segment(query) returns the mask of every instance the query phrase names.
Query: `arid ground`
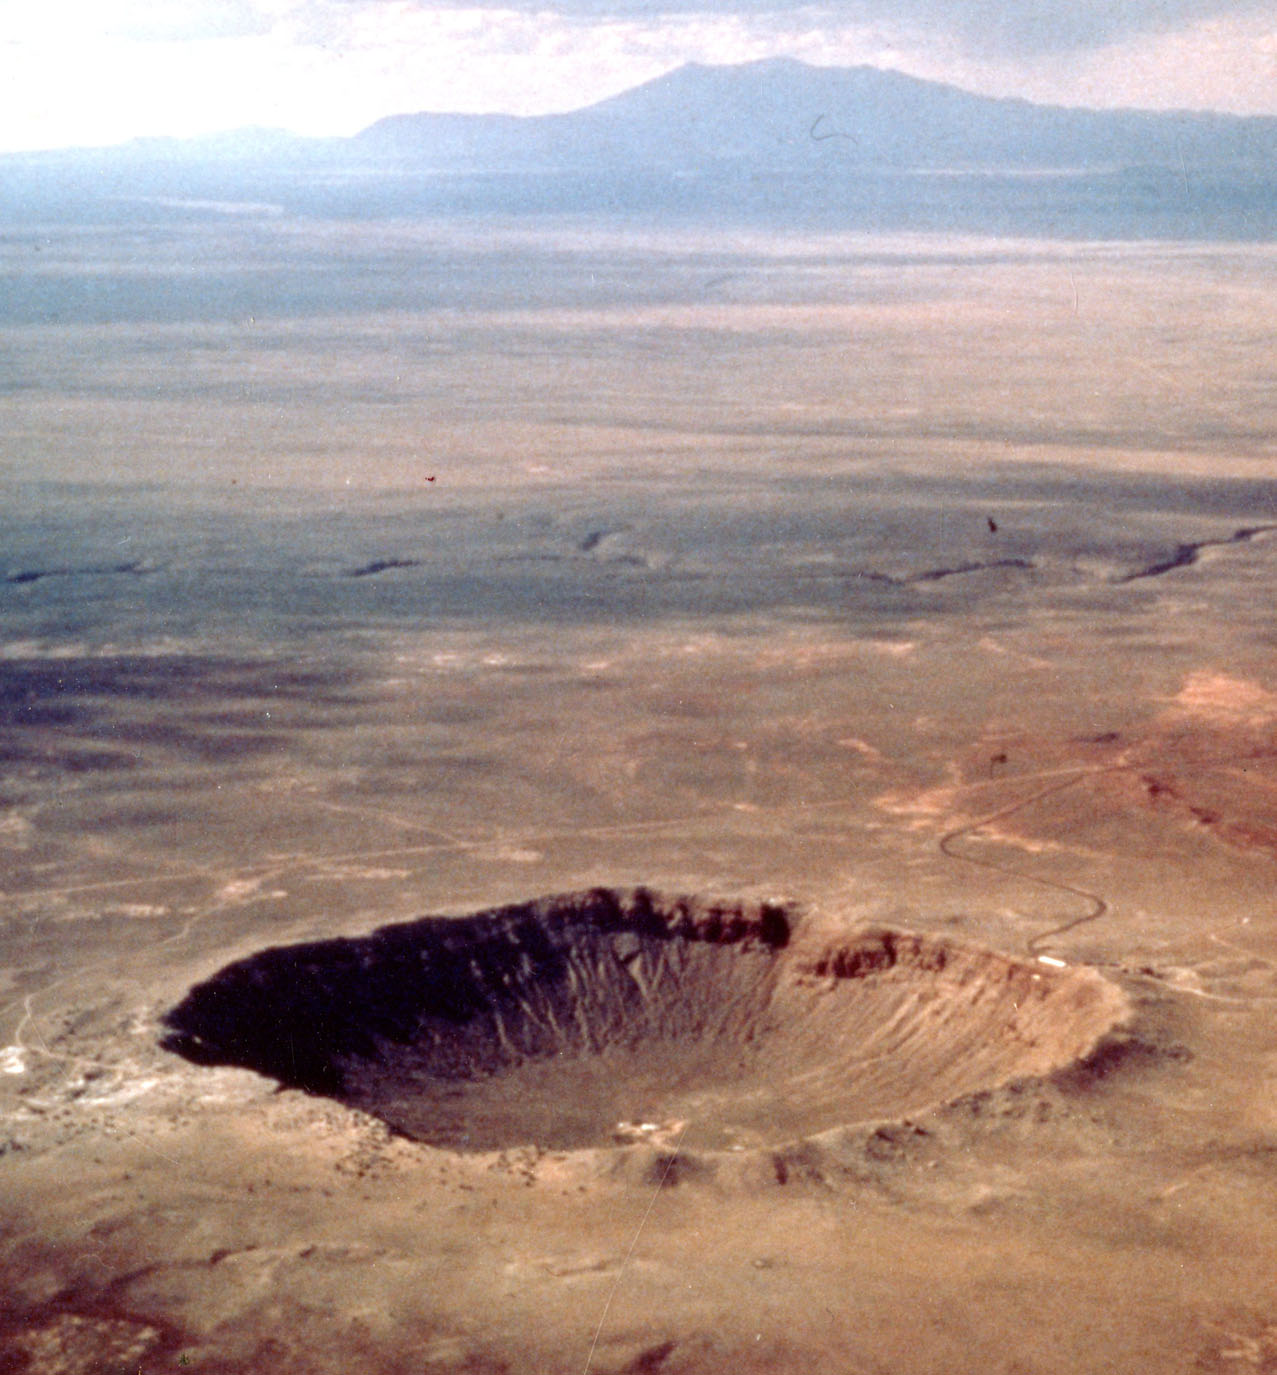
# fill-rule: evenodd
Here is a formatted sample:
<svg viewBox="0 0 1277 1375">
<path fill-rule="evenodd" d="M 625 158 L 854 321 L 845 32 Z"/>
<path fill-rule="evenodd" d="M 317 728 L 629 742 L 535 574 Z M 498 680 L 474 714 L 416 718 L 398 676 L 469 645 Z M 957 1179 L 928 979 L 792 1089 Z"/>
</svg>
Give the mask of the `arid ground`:
<svg viewBox="0 0 1277 1375">
<path fill-rule="evenodd" d="M 1077 1375 L 1277 1371 L 1277 389 L 1272 344 L 1277 256 L 1269 246 L 1090 244 L 585 229 L 564 224 L 304 223 L 259 209 L 125 227 L 10 229 L 0 243 L 0 490 L 0 1370 L 58 1375 L 161 1371 L 565 1375 L 718 1372 Z M 412 1003 L 403 960 L 439 960 L 440 925 L 333 946 L 428 914 L 463 917 L 559 894 L 663 894 L 638 938 L 598 895 L 511 937 L 508 963 L 448 954 L 465 1007 Z M 441 1025 L 486 1018 L 484 1076 L 469 1087 Z M 199 1045 L 173 1037 L 172 1010 L 220 976 Z M 500 943 L 505 919 L 446 928 Z"/>
</svg>

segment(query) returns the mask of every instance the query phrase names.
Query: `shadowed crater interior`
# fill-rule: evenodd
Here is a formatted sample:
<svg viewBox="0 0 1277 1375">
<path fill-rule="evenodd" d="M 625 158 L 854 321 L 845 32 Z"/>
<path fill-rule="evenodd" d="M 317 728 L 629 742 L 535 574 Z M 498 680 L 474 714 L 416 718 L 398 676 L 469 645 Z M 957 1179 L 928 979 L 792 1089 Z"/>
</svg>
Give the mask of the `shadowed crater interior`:
<svg viewBox="0 0 1277 1375">
<path fill-rule="evenodd" d="M 272 948 L 232 964 L 192 990 L 166 1017 L 165 1047 L 201 1064 L 241 1066 L 367 1111 L 407 1136 L 454 1150 L 489 1150 L 525 1144 L 560 1150 L 606 1146 L 687 1124 L 687 1142 L 708 1150 L 777 1145 L 846 1124 L 900 1116 L 1014 1078 L 1046 1073 L 1086 1054 L 1125 1012 L 1121 992 L 1091 971 L 1050 969 L 937 937 L 879 928 L 820 934 L 786 905 L 719 902 L 599 889 L 456 918 L 429 918 L 379 929 L 370 936 Z"/>
</svg>

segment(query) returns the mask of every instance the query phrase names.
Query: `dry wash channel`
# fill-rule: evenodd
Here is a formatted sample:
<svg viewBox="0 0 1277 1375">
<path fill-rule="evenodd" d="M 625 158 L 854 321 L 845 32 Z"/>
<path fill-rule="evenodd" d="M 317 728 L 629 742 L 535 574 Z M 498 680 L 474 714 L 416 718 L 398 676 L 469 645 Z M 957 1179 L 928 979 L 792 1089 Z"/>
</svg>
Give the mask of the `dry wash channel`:
<svg viewBox="0 0 1277 1375">
<path fill-rule="evenodd" d="M 1049 969 L 936 937 L 878 928 L 831 934 L 786 906 L 666 898 L 641 889 L 558 896 L 462 918 L 428 918 L 380 929 L 366 937 L 273 948 L 225 967 L 168 1014 L 165 1046 L 199 1063 L 238 1065 L 365 1110 L 407 1136 L 450 1149 L 480 1151 L 530 1144 L 559 1150 L 606 1146 L 647 1125 L 687 1124 L 688 1142 L 704 1150 L 773 1146 L 856 1122 L 902 1116 L 1008 1079 L 1042 1074 L 1084 1055 L 1123 1013 L 1119 990 L 1091 971 Z"/>
</svg>

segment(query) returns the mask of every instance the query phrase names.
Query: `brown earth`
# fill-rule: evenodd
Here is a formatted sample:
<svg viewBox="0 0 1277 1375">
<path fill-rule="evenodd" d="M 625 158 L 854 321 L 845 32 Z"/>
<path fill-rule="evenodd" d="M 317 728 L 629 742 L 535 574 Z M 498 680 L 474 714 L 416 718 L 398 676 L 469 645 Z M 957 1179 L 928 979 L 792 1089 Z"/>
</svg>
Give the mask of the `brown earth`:
<svg viewBox="0 0 1277 1375">
<path fill-rule="evenodd" d="M 0 599 L 0 1369 L 22 1375 L 309 1372 L 319 1375 L 672 1375 L 828 1371 L 848 1375 L 1191 1375 L 1277 1370 L 1277 1029 L 1277 773 L 1276 554 L 1274 493 L 1273 279 L 1268 246 L 683 240 L 669 252 L 547 227 L 472 241 L 448 227 L 189 222 L 152 231 L 195 288 L 206 263 L 268 287 L 248 320 L 148 319 L 127 288 L 147 267 L 128 231 L 42 232 L 64 304 L 114 282 L 109 319 L 0 327 L 17 379 L 1 396 Z M 367 312 L 361 283 L 407 262 L 421 282 L 463 260 L 501 289 L 468 309 Z M 322 272 L 331 315 L 301 311 L 293 268 Z M 0 242 L 0 269 L 21 274 L 33 249 L 19 234 Z M 581 285 L 606 263 L 620 298 L 603 307 Z"/>
</svg>

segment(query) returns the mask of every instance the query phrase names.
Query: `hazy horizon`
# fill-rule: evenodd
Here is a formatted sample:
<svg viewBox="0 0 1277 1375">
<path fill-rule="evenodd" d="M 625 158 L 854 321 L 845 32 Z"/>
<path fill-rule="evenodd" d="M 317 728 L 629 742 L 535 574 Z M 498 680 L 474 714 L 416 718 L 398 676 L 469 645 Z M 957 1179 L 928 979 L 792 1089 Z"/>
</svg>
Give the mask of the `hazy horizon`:
<svg viewBox="0 0 1277 1375">
<path fill-rule="evenodd" d="M 264 135 L 316 140 L 355 138 L 384 120 L 404 115 L 482 116 L 514 113 L 516 118 L 534 120 L 546 115 L 579 113 L 656 82 L 686 68 L 728 69 L 791 62 L 815 70 L 841 71 L 866 69 L 904 77 L 992 99 L 1076 112 L 1099 113 L 1217 115 L 1228 119 L 1277 118 L 1277 101 L 1271 111 L 1238 111 L 1226 109 L 1222 103 L 1198 106 L 1129 102 L 1097 103 L 1093 100 L 1040 99 L 1011 92 L 983 92 L 975 85 L 934 77 L 918 76 L 900 66 L 873 62 L 844 63 L 811 61 L 779 53 L 738 62 L 679 61 L 654 74 L 560 108 L 512 113 L 496 103 L 480 109 L 437 105 L 421 105 L 400 109 L 388 109 L 346 132 L 317 133 L 304 128 L 301 119 L 293 124 L 240 123 L 219 125 L 188 134 L 175 134 L 158 131 L 140 132 L 106 142 L 92 141 L 6 149 L 0 147 L 0 156 L 118 148 L 130 144 L 213 141 L 234 135 Z"/>
</svg>

